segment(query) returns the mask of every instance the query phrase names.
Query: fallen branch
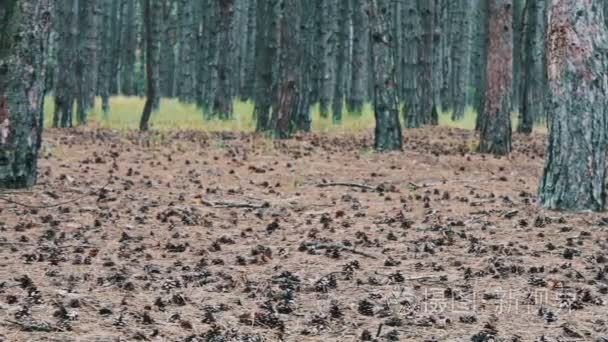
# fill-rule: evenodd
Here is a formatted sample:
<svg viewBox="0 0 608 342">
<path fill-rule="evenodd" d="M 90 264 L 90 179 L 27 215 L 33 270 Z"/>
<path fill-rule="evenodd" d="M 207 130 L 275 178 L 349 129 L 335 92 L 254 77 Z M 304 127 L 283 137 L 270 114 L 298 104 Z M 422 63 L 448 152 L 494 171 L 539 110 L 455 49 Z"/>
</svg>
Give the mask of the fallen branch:
<svg viewBox="0 0 608 342">
<path fill-rule="evenodd" d="M 379 187 L 374 187 L 363 184 L 355 183 L 335 182 L 333 183 L 323 183 L 317 184 L 317 187 L 323 188 L 328 187 L 339 187 L 337 186 L 344 187 L 351 187 L 363 189 L 370 191 L 379 191 Z"/>
<path fill-rule="evenodd" d="M 314 242 L 305 242 L 300 245 L 307 248 L 318 249 L 337 249 L 347 251 L 355 254 L 374 259 L 378 259 L 378 257 L 355 249 L 350 247 L 345 246 L 341 244 Z"/>
<path fill-rule="evenodd" d="M 0 192 L 0 200 L 10 204 L 14 204 L 23 207 L 31 209 L 46 209 L 56 207 L 63 205 L 70 204 L 81 200 L 85 198 L 90 197 L 101 194 L 111 183 L 109 180 L 105 185 L 95 192 L 83 195 L 63 202 L 60 202 L 49 205 L 31 205 L 16 201 L 15 201 L 4 196 L 7 194 L 18 194 L 9 192 L 8 193 Z"/>
<path fill-rule="evenodd" d="M 201 198 L 201 203 L 208 206 L 215 208 L 237 208 L 258 209 L 267 208 L 271 206 L 267 201 L 262 204 L 243 203 L 223 201 L 212 202 Z"/>
</svg>

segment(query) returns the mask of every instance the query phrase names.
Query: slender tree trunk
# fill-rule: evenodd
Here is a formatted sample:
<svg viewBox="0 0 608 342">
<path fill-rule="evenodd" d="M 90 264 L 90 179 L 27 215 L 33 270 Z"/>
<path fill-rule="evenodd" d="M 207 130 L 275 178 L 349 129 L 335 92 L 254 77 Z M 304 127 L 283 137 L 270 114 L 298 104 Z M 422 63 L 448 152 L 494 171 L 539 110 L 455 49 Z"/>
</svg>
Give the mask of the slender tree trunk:
<svg viewBox="0 0 608 342">
<path fill-rule="evenodd" d="M 335 79 L 333 97 L 332 114 L 333 122 L 338 124 L 342 120 L 344 97 L 346 62 L 347 52 L 348 29 L 348 20 L 347 16 L 349 15 L 348 6 L 348 1 L 344 0 L 339 0 L 338 4 L 337 19 L 338 27 L 336 43 L 335 74 Z"/>
<path fill-rule="evenodd" d="M 404 7 L 404 19 L 403 17 L 405 41 L 402 53 L 402 58 L 404 62 L 404 66 L 403 70 L 404 74 L 403 78 L 404 82 L 404 107 L 403 114 L 407 127 L 420 127 L 421 123 L 418 119 L 416 112 L 420 105 L 418 101 L 417 90 L 417 85 L 418 55 L 420 43 L 419 37 L 420 35 L 420 20 L 417 7 L 417 0 L 405 0 Z"/>
<path fill-rule="evenodd" d="M 175 27 L 177 24 L 174 16 L 175 0 L 162 0 L 162 30 L 160 74 L 161 94 L 165 97 L 175 97 L 175 75 L 176 69 L 175 60 L 176 56 L 175 51 L 175 45 L 173 42 L 174 38 L 172 36 L 176 31 Z M 199 54 L 206 50 L 199 48 Z"/>
<path fill-rule="evenodd" d="M 273 98 L 273 88 L 274 72 L 273 65 L 276 59 L 277 41 L 276 37 L 277 33 L 276 0 L 270 0 L 268 1 L 257 1 L 257 13 L 266 13 L 266 15 L 258 15 L 256 25 L 256 80 L 255 85 L 256 89 L 255 114 L 257 122 L 256 131 L 261 132 L 270 130 L 270 111 Z"/>
<path fill-rule="evenodd" d="M 100 29 L 99 67 L 98 72 L 98 91 L 101 98 L 102 105 L 102 109 L 105 119 L 109 115 L 110 105 L 109 101 L 110 93 L 111 64 L 112 60 L 112 50 L 115 43 L 114 38 L 112 35 L 112 29 L 111 25 L 112 21 L 113 10 L 118 4 L 118 0 L 110 0 L 101 3 L 102 17 Z"/>
<path fill-rule="evenodd" d="M 302 52 L 301 48 L 304 44 L 301 40 L 301 24 L 300 24 L 302 9 L 300 0 L 284 0 L 283 3 L 281 17 L 279 22 L 280 42 L 279 72 L 278 87 L 279 93 L 277 97 L 276 109 L 273 116 L 273 124 L 276 137 L 283 138 L 287 138 L 291 135 L 293 124 L 293 119 L 297 115 L 301 86 L 300 81 Z"/>
<path fill-rule="evenodd" d="M 37 177 L 37 159 L 41 141 L 43 107 L 46 64 L 46 50 L 48 46 L 53 0 L 5 0 L 0 7 L 0 17 L 2 21 L 0 25 L 0 188 L 22 188 L 34 185 Z"/>
<path fill-rule="evenodd" d="M 57 67 L 59 71 L 55 88 L 55 110 L 53 120 L 53 127 L 61 127 L 63 128 L 72 127 L 73 106 L 75 98 L 76 88 L 76 79 L 74 71 L 75 70 L 77 50 L 76 44 L 77 40 L 77 24 L 78 0 L 67 0 L 57 3 L 57 16 L 63 19 L 57 22 L 58 45 L 57 50 Z"/>
<path fill-rule="evenodd" d="M 471 83 L 474 90 L 474 95 L 471 102 L 474 107 L 477 114 L 476 121 L 476 131 L 480 130 L 483 119 L 485 100 L 485 96 L 487 60 L 487 55 L 488 51 L 487 47 L 489 19 L 488 18 L 488 0 L 474 0 L 474 5 L 472 13 L 473 23 L 472 27 L 474 32 L 472 36 L 471 69 Z"/>
<path fill-rule="evenodd" d="M 522 62 L 522 50 L 523 24 L 524 4 L 534 2 L 536 1 L 518 0 L 513 0 L 513 69 L 512 106 L 513 106 L 512 110 L 517 110 L 520 102 L 521 78 L 522 69 L 521 70 Z"/>
<path fill-rule="evenodd" d="M 509 154 L 511 150 L 511 108 L 513 67 L 512 58 L 513 54 L 512 9 L 512 0 L 489 0 L 489 38 L 487 72 L 487 81 L 483 119 L 481 123 L 479 150 L 483 153 L 493 153 L 499 155 Z"/>
<path fill-rule="evenodd" d="M 98 37 L 99 3 L 97 0 L 78 0 L 80 1 L 78 18 L 79 20 L 78 57 L 76 65 L 76 72 L 78 79 L 78 94 L 77 98 L 78 112 L 78 123 L 82 125 L 86 124 L 88 120 L 88 113 L 94 106 L 96 92 L 98 64 Z"/>
<path fill-rule="evenodd" d="M 136 53 L 137 43 L 136 0 L 127 0 L 123 24 L 124 31 L 123 35 L 121 48 L 122 52 L 121 65 L 121 77 L 122 85 L 121 90 L 124 95 L 136 95 L 135 72 Z"/>
<path fill-rule="evenodd" d="M 389 12 L 389 0 L 371 0 L 369 6 L 371 53 L 372 53 L 372 66 L 374 78 L 374 97 L 373 102 L 376 121 L 375 136 L 375 149 L 379 151 L 401 150 L 403 141 L 401 127 L 399 119 L 398 89 L 396 84 L 394 55 L 392 49 L 394 43 L 391 37 L 391 32 L 385 14 Z"/>
<path fill-rule="evenodd" d="M 193 90 L 195 85 L 194 48 L 195 36 L 194 19 L 193 17 L 194 13 L 193 0 L 179 0 L 178 7 L 178 21 L 180 37 L 179 38 L 179 78 L 177 82 L 177 91 L 180 101 L 187 102 L 192 102 L 195 98 Z M 206 9 L 211 10 L 216 7 Z"/>
<path fill-rule="evenodd" d="M 534 1 L 528 1 L 526 5 L 523 44 L 523 66 L 521 80 L 521 93 L 520 97 L 519 118 L 517 132 L 528 134 L 532 132 L 534 122 L 541 118 L 545 118 L 545 95 L 547 91 L 546 56 L 545 42 L 547 26 L 547 20 L 548 0 L 538 0 Z"/>
<path fill-rule="evenodd" d="M 597 211 L 604 210 L 606 205 L 606 154 L 608 150 L 608 99 L 605 95 L 608 91 L 608 57 L 605 52 L 608 48 L 608 31 L 605 24 L 603 2 L 599 0 L 554 0 L 549 8 L 551 12 L 548 35 L 548 74 L 552 114 L 549 120 L 549 139 L 548 154 L 543 175 L 540 182 L 539 199 L 541 204 L 550 209 L 583 211 L 588 210 Z"/>
<path fill-rule="evenodd" d="M 252 99 L 254 96 L 253 91 L 255 83 L 255 56 L 257 52 L 255 42 L 256 33 L 257 29 L 256 25 L 257 5 L 257 0 L 249 0 L 249 3 L 247 17 L 247 35 L 244 62 L 244 80 L 241 92 L 244 99 Z"/>
<path fill-rule="evenodd" d="M 347 1 L 345 0 L 318 0 L 320 4 L 320 11 L 318 14 L 321 18 L 321 41 L 319 46 L 321 53 L 321 77 L 319 107 L 321 117 L 328 117 L 334 91 L 335 74 L 334 69 L 335 64 L 336 46 L 337 20 L 336 9 L 338 5 L 338 1 Z"/>
<path fill-rule="evenodd" d="M 454 0 L 450 6 L 451 11 L 450 15 L 451 23 L 451 80 L 450 85 L 451 103 L 453 106 L 452 120 L 458 120 L 463 119 L 466 105 L 467 85 L 469 66 L 468 45 L 469 47 L 469 0 Z"/>
<path fill-rule="evenodd" d="M 434 0 L 417 0 L 417 7 L 420 18 L 421 28 L 419 32 L 418 40 L 420 43 L 418 50 L 417 80 L 416 95 L 417 99 L 414 101 L 417 106 L 408 111 L 408 126 L 412 128 L 416 128 L 426 124 L 438 124 L 438 114 L 436 110 L 436 89 L 434 90 L 438 85 L 433 69 L 434 61 L 434 56 L 433 52 L 434 40 L 438 34 L 434 28 Z"/>
<path fill-rule="evenodd" d="M 233 51 L 232 33 L 234 21 L 234 0 L 217 0 L 220 20 L 220 36 L 219 55 L 217 67 L 218 77 L 218 85 L 214 96 L 213 107 L 213 111 L 215 115 L 222 119 L 230 119 L 233 117 L 232 98 L 232 86 L 231 82 L 232 78 L 230 60 L 230 55 Z"/>
<path fill-rule="evenodd" d="M 144 18 L 146 49 L 146 73 L 147 83 L 146 100 L 140 122 L 140 131 L 149 131 L 149 123 L 152 111 L 159 95 L 160 53 L 161 21 L 162 5 L 159 0 L 144 0 Z"/>
<path fill-rule="evenodd" d="M 367 1 L 363 0 L 353 0 L 353 50 L 350 98 L 348 100 L 348 110 L 355 115 L 361 115 L 366 96 L 367 72 L 368 61 L 367 59 L 368 41 L 369 37 L 367 33 L 368 29 L 368 23 L 366 13 L 366 5 Z"/>
</svg>

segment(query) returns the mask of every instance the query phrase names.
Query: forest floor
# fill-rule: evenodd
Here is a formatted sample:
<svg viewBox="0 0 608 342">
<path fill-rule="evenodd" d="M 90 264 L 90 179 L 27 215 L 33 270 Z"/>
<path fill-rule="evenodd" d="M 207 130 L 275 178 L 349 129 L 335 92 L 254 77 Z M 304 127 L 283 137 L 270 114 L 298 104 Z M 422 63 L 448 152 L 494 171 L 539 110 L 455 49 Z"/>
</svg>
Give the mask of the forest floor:
<svg viewBox="0 0 608 342">
<path fill-rule="evenodd" d="M 275 340 L 296 341 L 608 341 L 608 264 L 608 216 L 600 214 L 570 214 L 544 211 L 535 206 L 537 186 L 544 158 L 545 136 L 514 137 L 514 153 L 507 159 L 472 153 L 476 139 L 472 132 L 451 128 L 407 130 L 405 152 L 380 154 L 371 151 L 371 134 L 304 136 L 287 141 L 272 141 L 244 133 L 163 132 L 144 136 L 100 130 L 50 130 L 45 133 L 39 185 L 27 193 L 1 194 L 0 198 L 34 206 L 60 204 L 49 208 L 30 208 L 8 202 L 0 204 L 0 341 L 250 341 Z"/>
</svg>

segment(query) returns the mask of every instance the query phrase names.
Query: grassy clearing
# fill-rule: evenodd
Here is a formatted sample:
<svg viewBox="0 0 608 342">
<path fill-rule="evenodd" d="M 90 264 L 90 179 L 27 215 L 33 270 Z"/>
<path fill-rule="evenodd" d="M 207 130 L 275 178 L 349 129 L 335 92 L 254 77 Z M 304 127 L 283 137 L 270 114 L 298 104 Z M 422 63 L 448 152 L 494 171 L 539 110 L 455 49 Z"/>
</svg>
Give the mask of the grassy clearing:
<svg viewBox="0 0 608 342">
<path fill-rule="evenodd" d="M 207 131 L 234 131 L 251 132 L 255 130 L 255 122 L 253 116 L 254 106 L 252 102 L 234 101 L 235 116 L 234 120 L 224 121 L 215 119 L 211 120 L 205 120 L 202 111 L 193 104 L 180 103 L 177 99 L 162 99 L 159 110 L 152 115 L 151 124 L 152 129 L 163 131 L 181 129 L 189 129 Z M 96 99 L 95 108 L 89 115 L 91 124 L 100 127 L 123 131 L 138 129 L 140 116 L 145 102 L 145 98 L 117 96 L 110 99 L 111 111 L 106 117 L 102 112 L 100 98 Z M 320 116 L 318 105 L 313 107 L 313 131 L 319 133 L 351 133 L 374 129 L 375 121 L 371 104 L 366 104 L 361 116 L 353 116 L 346 112 L 340 124 L 334 124 L 331 117 L 324 118 Z M 472 108 L 468 108 L 463 119 L 459 121 L 452 121 L 449 112 L 440 113 L 440 125 L 465 129 L 474 129 L 476 115 Z M 54 109 L 54 100 L 48 96 L 45 100 L 45 126 L 50 128 Z M 513 115 L 513 127 L 516 127 L 516 115 Z"/>
</svg>

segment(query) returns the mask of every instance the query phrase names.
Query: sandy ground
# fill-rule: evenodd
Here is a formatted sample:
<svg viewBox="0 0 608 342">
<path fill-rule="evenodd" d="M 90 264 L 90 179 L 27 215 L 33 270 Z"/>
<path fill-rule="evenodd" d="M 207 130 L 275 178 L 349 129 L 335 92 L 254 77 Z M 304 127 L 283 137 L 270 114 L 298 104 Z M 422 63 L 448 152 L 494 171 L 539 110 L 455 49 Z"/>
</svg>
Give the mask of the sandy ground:
<svg viewBox="0 0 608 342">
<path fill-rule="evenodd" d="M 608 258 L 608 216 L 600 214 L 569 214 L 543 211 L 536 206 L 536 191 L 544 156 L 544 136 L 515 137 L 515 153 L 508 159 L 470 153 L 476 142 L 471 132 L 442 128 L 407 131 L 405 152 L 380 154 L 371 152 L 371 136 L 304 136 L 288 141 L 269 141 L 252 135 L 181 132 L 143 136 L 91 130 L 47 131 L 40 166 L 40 184 L 29 192 L 0 195 L 5 199 L 48 208 L 34 208 L 0 202 L 0 341 L 278 341 L 608 341 Z"/>
</svg>

